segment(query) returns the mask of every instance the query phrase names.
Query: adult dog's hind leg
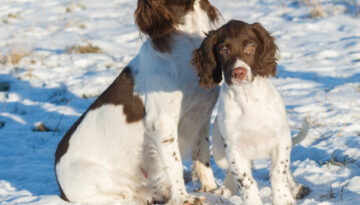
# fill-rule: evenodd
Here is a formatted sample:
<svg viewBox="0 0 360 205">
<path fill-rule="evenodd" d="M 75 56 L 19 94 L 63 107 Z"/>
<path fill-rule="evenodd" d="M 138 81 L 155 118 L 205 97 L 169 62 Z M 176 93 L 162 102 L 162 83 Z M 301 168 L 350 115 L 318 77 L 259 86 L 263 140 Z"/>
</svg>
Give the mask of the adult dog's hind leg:
<svg viewBox="0 0 360 205">
<path fill-rule="evenodd" d="M 94 162 L 90 160 L 64 160 L 57 164 L 56 168 L 58 181 L 66 195 L 67 199 L 73 202 L 77 202 L 84 203 L 91 202 L 99 204 L 105 202 L 120 200 L 125 201 L 137 199 L 145 202 L 151 199 L 151 195 L 139 190 L 140 188 L 139 184 L 140 182 L 136 176 L 138 171 L 136 163 L 132 163 L 125 169 L 112 169 L 99 163 Z"/>
</svg>

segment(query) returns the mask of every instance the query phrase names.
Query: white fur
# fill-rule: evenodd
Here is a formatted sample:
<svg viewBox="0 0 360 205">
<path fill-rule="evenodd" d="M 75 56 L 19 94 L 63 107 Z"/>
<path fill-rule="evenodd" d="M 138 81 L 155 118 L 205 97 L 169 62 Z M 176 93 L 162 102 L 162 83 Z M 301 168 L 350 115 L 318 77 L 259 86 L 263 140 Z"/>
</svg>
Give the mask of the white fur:
<svg viewBox="0 0 360 205">
<path fill-rule="evenodd" d="M 180 156 L 192 156 L 196 163 L 202 162 L 194 170 L 197 174 L 204 189 L 212 189 L 216 188 L 212 170 L 203 164 L 210 159 L 207 139 L 208 137 L 211 111 L 218 97 L 218 87 L 208 92 L 198 86 L 198 79 L 190 63 L 192 51 L 199 46 L 202 40 L 203 33 L 210 30 L 210 21 L 204 12 L 197 6 L 194 12 L 186 16 L 186 25 L 178 27 L 183 32 L 173 36 L 174 43 L 170 54 L 160 53 L 153 48 L 149 39 L 144 43 L 138 54 L 128 65 L 137 73 L 133 75 L 135 83 L 135 94 L 141 96 L 146 112 L 144 119 L 134 123 L 126 123 L 122 105 L 104 105 L 94 110 L 90 110 L 71 137 L 68 150 L 62 157 L 55 167 L 58 181 L 69 200 L 73 202 L 92 202 L 96 204 L 117 200 L 123 201 L 138 200 L 140 204 L 162 195 L 171 194 L 169 204 L 180 204 L 189 199 L 186 190 L 183 178 L 183 169 Z M 193 153 L 188 153 L 193 149 Z"/>
<path fill-rule="evenodd" d="M 204 38 L 206 33 L 211 29 L 208 28 L 214 29 L 212 23 L 208 20 L 208 16 L 206 12 L 200 8 L 200 0 L 196 0 L 194 3 L 194 10 L 186 15 L 184 19 L 185 19 L 185 24 L 181 25 L 178 26 L 180 30 L 188 32 L 188 33 L 200 36 Z"/>
<path fill-rule="evenodd" d="M 272 161 L 271 172 L 270 174 L 273 193 L 273 204 L 278 205 L 288 205 L 295 204 L 294 197 L 299 188 L 292 176 L 289 168 L 292 143 L 290 132 L 288 126 L 284 102 L 279 94 L 268 78 L 255 76 L 252 81 L 251 68 L 239 59 L 234 66 L 234 68 L 241 66 L 245 68 L 249 71 L 244 80 L 230 86 L 224 82 L 220 91 L 218 115 L 214 124 L 213 137 L 213 151 L 216 162 L 219 166 L 226 169 L 230 172 L 227 177 L 222 191 L 233 193 L 241 187 L 245 204 L 250 205 L 258 205 L 262 204 L 256 182 L 252 176 L 251 171 L 251 161 L 253 160 L 271 157 Z"/>
</svg>

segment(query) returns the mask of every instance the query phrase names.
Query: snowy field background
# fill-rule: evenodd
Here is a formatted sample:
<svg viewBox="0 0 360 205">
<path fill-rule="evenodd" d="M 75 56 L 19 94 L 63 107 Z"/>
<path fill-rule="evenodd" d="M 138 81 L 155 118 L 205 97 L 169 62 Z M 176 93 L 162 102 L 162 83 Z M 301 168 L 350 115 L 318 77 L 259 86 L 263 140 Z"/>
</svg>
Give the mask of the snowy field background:
<svg viewBox="0 0 360 205">
<path fill-rule="evenodd" d="M 58 197 L 59 192 L 53 171 L 54 153 L 59 141 L 72 124 L 87 108 L 91 103 L 115 78 L 136 53 L 145 38 L 140 36 L 133 19 L 136 1 L 132 0 L 73 0 L 2 0 L 0 7 L 0 204 L 68 204 Z M 297 203 L 304 205 L 322 204 L 351 205 L 360 204 L 360 43 L 360 28 L 359 5 L 355 7 L 356 1 L 325 0 L 321 1 L 321 10 L 315 6 L 306 6 L 303 0 L 211 0 L 223 15 L 223 23 L 232 18 L 251 22 L 261 22 L 276 38 L 280 51 L 279 72 L 273 82 L 281 93 L 287 106 L 290 127 L 294 134 L 300 129 L 303 118 L 307 117 L 312 127 L 306 139 L 292 149 L 291 168 L 296 179 L 312 189 L 311 194 Z M 271 204 L 271 192 L 268 174 L 269 160 L 256 161 L 254 174 L 259 184 L 263 201 L 267 204 Z M 237 196 L 226 198 L 207 194 L 210 204 L 242 204 L 241 198 Z M 225 173 L 213 164 L 213 168 L 219 185 L 223 181 Z M 188 192 L 193 192 L 195 186 L 191 182 L 187 184 Z"/>
</svg>

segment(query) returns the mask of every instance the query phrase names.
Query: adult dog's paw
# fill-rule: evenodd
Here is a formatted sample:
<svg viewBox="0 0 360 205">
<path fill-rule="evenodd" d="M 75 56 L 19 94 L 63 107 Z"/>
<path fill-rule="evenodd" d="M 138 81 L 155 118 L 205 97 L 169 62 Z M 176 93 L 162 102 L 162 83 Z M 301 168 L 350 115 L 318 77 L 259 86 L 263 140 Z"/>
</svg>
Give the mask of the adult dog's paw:
<svg viewBox="0 0 360 205">
<path fill-rule="evenodd" d="M 184 201 L 183 205 L 206 205 L 206 198 L 202 196 L 201 197 L 189 196 L 190 197 L 189 199 Z"/>
</svg>

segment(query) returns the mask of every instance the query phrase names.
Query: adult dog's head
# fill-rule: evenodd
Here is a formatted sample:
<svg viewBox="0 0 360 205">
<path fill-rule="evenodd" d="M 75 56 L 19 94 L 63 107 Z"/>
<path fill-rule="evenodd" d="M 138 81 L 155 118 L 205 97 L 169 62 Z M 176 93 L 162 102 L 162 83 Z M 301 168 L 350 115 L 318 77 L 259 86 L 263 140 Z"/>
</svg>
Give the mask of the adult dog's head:
<svg viewBox="0 0 360 205">
<path fill-rule="evenodd" d="M 211 31 L 204 40 L 199 48 L 194 51 L 192 62 L 200 78 L 199 83 L 202 86 L 209 89 L 220 83 L 222 79 L 222 74 L 224 75 L 225 81 L 228 85 L 236 85 L 251 82 L 255 76 L 262 76 L 267 77 L 276 75 L 276 66 L 277 64 L 275 55 L 277 50 L 277 47 L 274 42 L 274 38 L 264 29 L 262 25 L 258 23 L 250 24 L 240 21 L 232 20 L 219 29 L 215 31 Z"/>
<path fill-rule="evenodd" d="M 135 21 L 141 32 L 145 33 L 151 38 L 154 48 L 162 52 L 171 52 L 171 43 L 172 39 L 171 36 L 173 33 L 178 31 L 192 34 L 203 35 L 208 32 L 213 24 L 218 21 L 219 15 L 217 9 L 210 4 L 208 0 L 138 0 L 137 8 L 135 12 Z"/>
</svg>

